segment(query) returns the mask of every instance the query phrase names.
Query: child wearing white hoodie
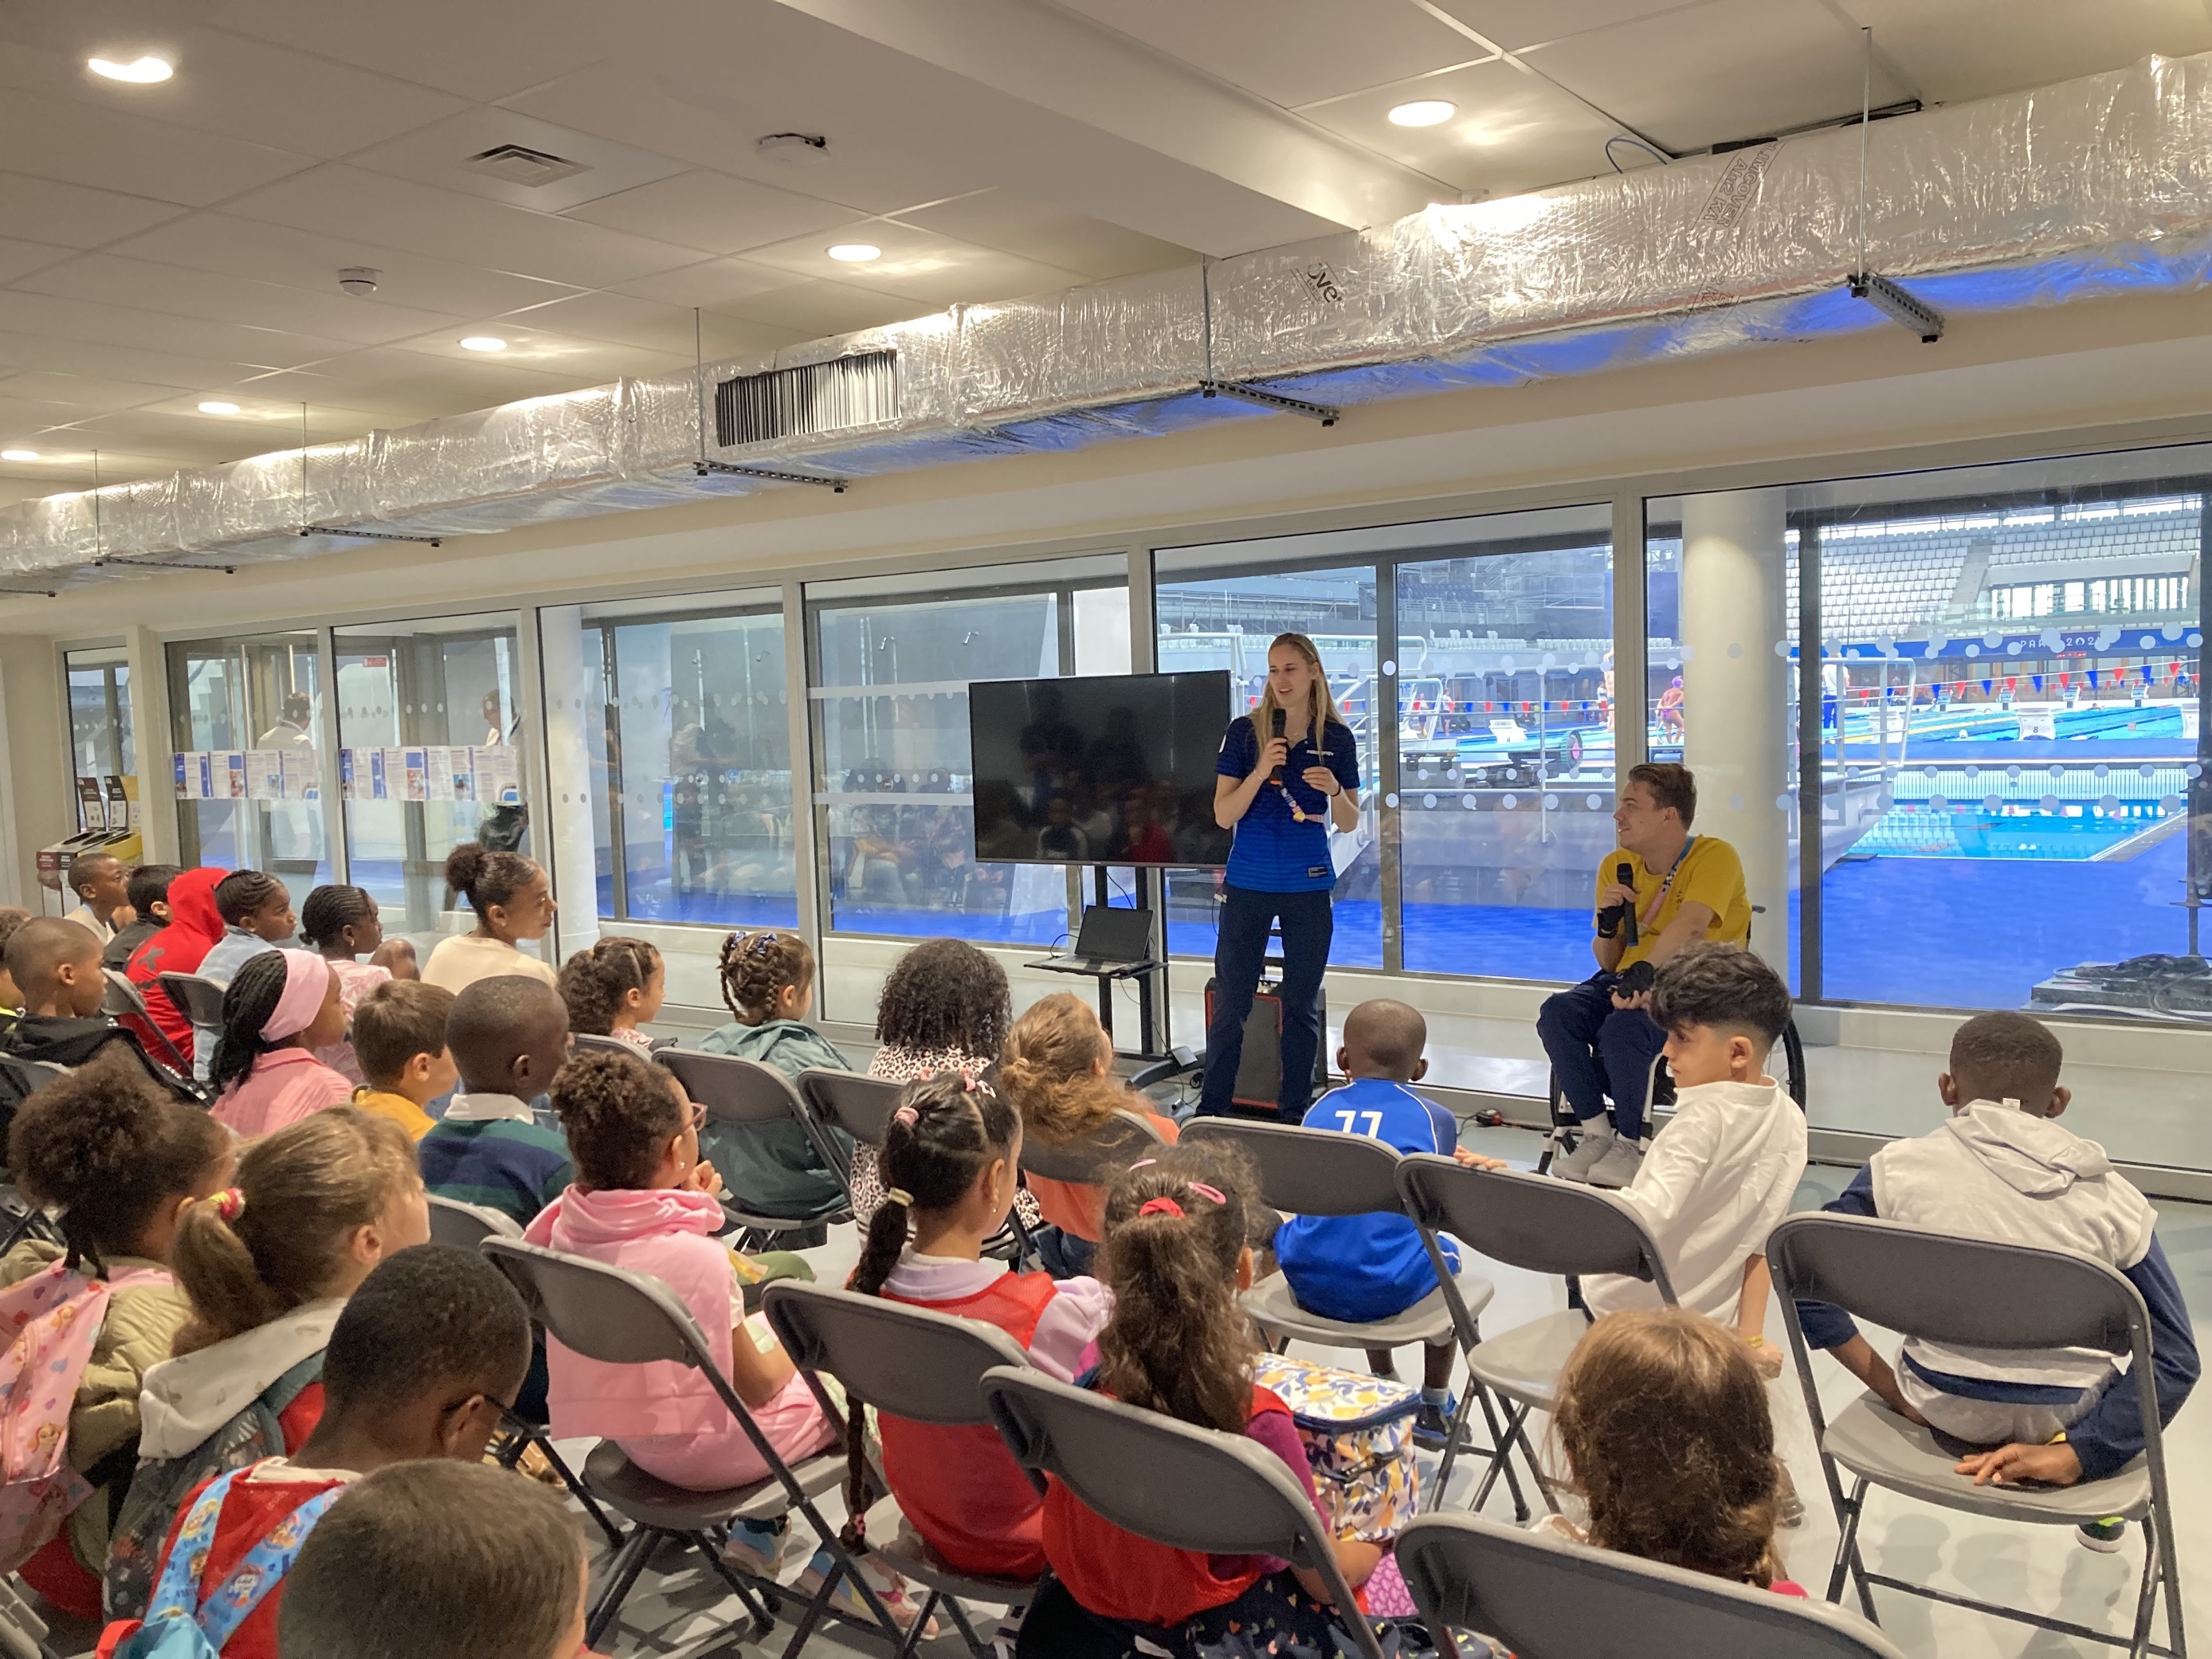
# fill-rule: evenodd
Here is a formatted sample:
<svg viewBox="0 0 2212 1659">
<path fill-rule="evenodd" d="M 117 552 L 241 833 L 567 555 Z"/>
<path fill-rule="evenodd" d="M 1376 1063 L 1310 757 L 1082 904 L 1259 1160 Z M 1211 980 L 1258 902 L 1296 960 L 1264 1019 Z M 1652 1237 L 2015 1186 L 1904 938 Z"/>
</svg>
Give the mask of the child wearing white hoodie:
<svg viewBox="0 0 2212 1659">
<path fill-rule="evenodd" d="M 2151 1322 L 2153 1378 L 2161 1424 L 2171 1420 L 2196 1382 L 2200 1367 L 2189 1315 L 2154 1231 L 2156 1216 L 2142 1193 L 2113 1169 L 2103 1147 L 2057 1125 L 2071 1092 L 2059 1084 L 2063 1049 L 2047 1027 L 2021 1013 L 1982 1013 L 1958 1027 L 1937 1091 L 1953 1115 L 1930 1135 L 1887 1144 L 1826 1210 L 1838 1213 L 1882 1218 L 1971 1237 L 2087 1255 L 2122 1272 L 2142 1295 Z M 1893 1411 L 1962 1442 L 1996 1449 L 1964 1456 L 1956 1469 L 1982 1485 L 2038 1480 L 2060 1486 L 2111 1476 L 2142 1451 L 2146 1441 L 2135 1386 L 2112 1387 L 2119 1375 L 2109 1355 L 2087 1350 L 2000 1351 L 1946 1347 L 1907 1338 L 1893 1369 L 1861 1335 L 1849 1316 L 1832 1305 L 1802 1301 L 1797 1308 L 1808 1345 L 1829 1351 Z M 2106 1519 L 2080 1529 L 2084 1544 L 2106 1553 L 2118 1547 L 2124 1523 Z"/>
</svg>

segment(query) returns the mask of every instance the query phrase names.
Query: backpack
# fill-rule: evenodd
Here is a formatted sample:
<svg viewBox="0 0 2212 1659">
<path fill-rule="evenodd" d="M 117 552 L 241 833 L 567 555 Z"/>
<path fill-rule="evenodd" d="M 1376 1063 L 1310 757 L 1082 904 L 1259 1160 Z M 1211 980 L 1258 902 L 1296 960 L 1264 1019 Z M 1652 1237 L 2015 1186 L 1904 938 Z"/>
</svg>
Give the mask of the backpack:
<svg viewBox="0 0 2212 1659">
<path fill-rule="evenodd" d="M 200 1585 L 224 1499 L 233 1482 L 246 1471 L 235 1469 L 216 1478 L 191 1508 L 170 1552 L 143 1623 L 114 1647 L 112 1659 L 216 1659 L 231 1636 L 289 1572 L 308 1533 L 344 1489 L 335 1487 L 313 1496 L 285 1516 L 249 1552 L 228 1578 L 202 1602 Z"/>
<path fill-rule="evenodd" d="M 0 1291 L 0 1332 L 8 1333 L 8 1346 L 0 1355 L 0 1571 L 12 1571 L 58 1534 L 64 1519 L 94 1490 L 67 1461 L 68 1430 L 77 1387 L 93 1353 L 112 1290 L 122 1284 L 171 1284 L 171 1275 L 156 1268 L 125 1269 L 109 1279 L 94 1277 L 65 1259 Z"/>
<path fill-rule="evenodd" d="M 280 1415 L 309 1384 L 320 1381 L 325 1352 L 319 1351 L 293 1366 L 193 1450 L 173 1460 L 141 1462 L 114 1522 L 106 1565 L 102 1600 L 109 1620 L 138 1619 L 146 1615 L 167 1533 L 185 1498 L 202 1481 L 287 1451 Z"/>
<path fill-rule="evenodd" d="M 1261 1353 L 1254 1362 L 1253 1382 L 1274 1393 L 1289 1408 L 1313 1474 L 1317 1498 L 1336 1534 L 1388 1545 L 1419 1510 L 1419 1476 L 1411 1431 L 1420 1406 L 1418 1390 L 1395 1381 L 1322 1365 L 1284 1355 Z"/>
</svg>

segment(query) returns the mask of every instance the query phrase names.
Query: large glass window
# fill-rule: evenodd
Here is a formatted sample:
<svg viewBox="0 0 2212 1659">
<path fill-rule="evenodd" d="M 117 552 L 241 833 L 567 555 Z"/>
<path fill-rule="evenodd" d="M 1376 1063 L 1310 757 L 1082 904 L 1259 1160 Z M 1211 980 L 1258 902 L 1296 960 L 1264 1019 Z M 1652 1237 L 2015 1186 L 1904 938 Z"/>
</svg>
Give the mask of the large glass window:
<svg viewBox="0 0 2212 1659">
<path fill-rule="evenodd" d="M 119 647 L 68 652 L 65 659 L 74 769 L 77 777 L 135 776 L 137 768 L 131 728 L 131 690 L 126 655 Z"/>
<path fill-rule="evenodd" d="M 444 860 L 456 844 L 471 840 L 530 852 L 523 759 L 526 741 L 518 671 L 515 617 L 510 613 L 339 627 L 333 636 L 339 720 L 339 777 L 347 842 L 349 879 L 377 897 L 386 933 L 411 937 L 423 957 L 453 921 L 443 875 Z"/>
<path fill-rule="evenodd" d="M 297 902 L 332 875 L 323 789 L 323 671 L 316 633 L 294 632 L 178 642 L 168 647 L 171 711 L 176 749 L 172 781 L 178 808 L 181 860 L 184 864 L 260 868 L 283 879 Z"/>
<path fill-rule="evenodd" d="M 974 836 L 967 689 L 969 681 L 1127 672 L 1129 617 L 1124 561 L 1103 558 L 974 573 L 973 586 L 957 586 L 963 573 L 933 576 L 930 597 L 912 599 L 913 580 L 840 583 L 808 589 L 813 656 L 811 679 L 824 897 L 831 931 L 908 935 L 948 934 L 1045 946 L 1068 931 L 1070 872 L 1046 866 L 979 860 Z M 1079 813 L 1103 811 L 1099 802 L 1076 802 Z"/>
</svg>

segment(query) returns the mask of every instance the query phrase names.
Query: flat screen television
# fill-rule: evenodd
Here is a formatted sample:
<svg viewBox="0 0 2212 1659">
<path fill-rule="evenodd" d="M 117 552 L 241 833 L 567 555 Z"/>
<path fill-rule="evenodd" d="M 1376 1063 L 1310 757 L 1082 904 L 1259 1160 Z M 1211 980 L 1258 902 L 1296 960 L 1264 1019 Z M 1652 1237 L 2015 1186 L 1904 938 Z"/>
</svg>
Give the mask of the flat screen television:
<svg viewBox="0 0 2212 1659">
<path fill-rule="evenodd" d="M 995 861 L 1203 866 L 1225 864 L 1231 836 L 1213 821 L 1215 761 L 1231 710 L 1229 674 L 1220 670 L 1179 673 L 975 682 L 969 689 L 975 848 L 979 860 Z"/>
</svg>

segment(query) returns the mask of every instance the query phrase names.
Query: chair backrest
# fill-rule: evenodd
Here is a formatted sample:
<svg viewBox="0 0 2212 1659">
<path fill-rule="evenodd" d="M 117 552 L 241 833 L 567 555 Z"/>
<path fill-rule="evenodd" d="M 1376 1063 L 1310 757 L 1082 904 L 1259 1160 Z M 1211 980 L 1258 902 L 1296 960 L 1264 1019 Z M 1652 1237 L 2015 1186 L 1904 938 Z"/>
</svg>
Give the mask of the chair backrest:
<svg viewBox="0 0 2212 1659">
<path fill-rule="evenodd" d="M 1399 1187 L 1408 1213 L 1425 1228 L 1451 1235 L 1490 1260 L 1547 1275 L 1621 1274 L 1653 1283 L 1668 1306 L 1675 1304 L 1675 1295 L 1656 1243 L 1638 1214 L 1625 1201 L 1601 1190 L 1547 1176 L 1468 1168 L 1442 1156 L 1418 1155 L 1402 1159 L 1398 1170 Z"/>
<path fill-rule="evenodd" d="M 572 1048 L 578 1051 L 594 1051 L 632 1054 L 642 1060 L 648 1056 L 635 1046 L 623 1039 L 606 1035 L 579 1032 L 571 1035 Z"/>
<path fill-rule="evenodd" d="M 68 1068 L 48 1062 L 25 1059 L 9 1054 L 0 1054 L 0 1071 L 4 1071 L 15 1082 L 19 1098 L 27 1097 L 46 1085 L 68 1074 Z"/>
<path fill-rule="evenodd" d="M 431 1242 L 475 1251 L 486 1238 L 520 1238 L 523 1230 L 509 1216 L 493 1209 L 433 1194 L 428 1197 Z"/>
<path fill-rule="evenodd" d="M 860 1144 L 881 1147 L 886 1127 L 903 1088 L 902 1085 L 855 1073 L 811 1066 L 801 1072 L 796 1085 L 821 1121 L 836 1125 Z"/>
<path fill-rule="evenodd" d="M 665 1051 L 653 1058 L 678 1079 L 691 1098 L 703 1107 L 710 1121 L 744 1126 L 788 1121 L 807 1122 L 805 1103 L 782 1073 L 773 1067 L 743 1057 L 678 1048 Z"/>
<path fill-rule="evenodd" d="M 1404 1212 L 1395 1176 L 1402 1157 L 1395 1148 L 1372 1138 L 1325 1130 L 1210 1117 L 1195 1120 L 1185 1127 L 1182 1140 L 1218 1139 L 1240 1147 L 1255 1165 L 1265 1203 L 1287 1213 L 1332 1217 L 1379 1212 L 1389 1214 Z"/>
<path fill-rule="evenodd" d="M 1398 1564 L 1416 1604 L 1431 1624 L 1478 1631 L 1522 1659 L 1583 1659 L 1633 1650 L 1640 1659 L 1715 1659 L 1715 1656 L 1787 1656 L 1789 1659 L 1898 1659 L 1897 1650 L 1875 1629 L 1829 1606 L 1591 1547 L 1474 1516 L 1423 1516 L 1407 1527 L 1395 1548 Z"/>
<path fill-rule="evenodd" d="M 992 1420 L 983 1399 L 981 1379 L 994 1367 L 1027 1368 L 1030 1363 L 1023 1349 L 1003 1331 L 981 1322 L 816 1284 L 780 1279 L 767 1287 L 763 1307 L 770 1324 L 795 1364 L 838 1377 L 848 1395 L 902 1419 L 947 1426 L 980 1425 Z"/>
<path fill-rule="evenodd" d="M 2148 1317 L 2139 1291 L 2116 1269 L 2083 1255 L 1953 1236 L 1873 1218 L 1808 1214 L 1786 1218 L 1771 1234 L 1766 1250 L 1775 1286 L 1790 1316 L 1798 1298 L 1833 1304 L 1891 1331 L 1947 1345 L 2013 1349 L 2087 1347 L 2118 1356 L 2137 1351 L 2138 1364 L 2148 1363 Z"/>
<path fill-rule="evenodd" d="M 1024 1134 L 1019 1162 L 1024 1171 L 1048 1180 L 1087 1184 L 1110 1179 L 1121 1170 L 1165 1145 L 1164 1139 L 1146 1118 L 1133 1110 L 1118 1109 L 1108 1120 L 1089 1133 L 1072 1140 L 1053 1143 Z"/>
<path fill-rule="evenodd" d="M 1017 1462 L 1029 1471 L 1058 1478 L 1079 1500 L 1114 1526 L 1172 1548 L 1219 1554 L 1273 1555 L 1319 1573 L 1364 1656 L 1382 1659 L 1372 1629 L 1356 1612 L 1328 1539 L 1304 1488 L 1280 1459 L 1246 1436 L 1204 1429 L 1058 1382 L 1032 1369 L 997 1368 L 986 1374 L 981 1386 L 993 1418 Z"/>
<path fill-rule="evenodd" d="M 210 1030 L 220 1028 L 225 987 L 215 981 L 194 974 L 164 973 L 158 975 L 158 981 L 177 1007 L 183 1010 L 191 1024 Z"/>
<path fill-rule="evenodd" d="M 109 1017 L 117 1018 L 133 1014 L 146 1018 L 151 1018 L 139 988 L 121 970 L 109 968 L 103 969 L 106 989 L 100 1012 Z"/>
</svg>

